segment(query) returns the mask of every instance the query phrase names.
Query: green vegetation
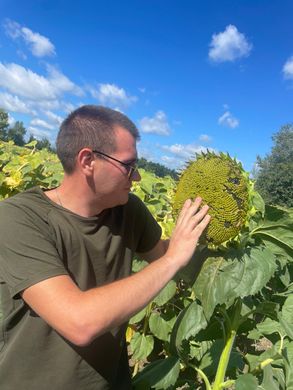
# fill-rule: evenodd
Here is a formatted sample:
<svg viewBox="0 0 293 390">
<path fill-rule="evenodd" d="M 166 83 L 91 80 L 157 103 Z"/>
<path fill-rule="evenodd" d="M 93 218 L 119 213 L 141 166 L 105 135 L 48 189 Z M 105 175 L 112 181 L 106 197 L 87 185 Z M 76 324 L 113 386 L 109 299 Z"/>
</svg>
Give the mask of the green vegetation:
<svg viewBox="0 0 293 390">
<path fill-rule="evenodd" d="M 56 155 L 48 151 L 47 149 L 37 150 L 36 145 L 38 141 L 33 141 L 24 147 L 15 146 L 12 141 L 6 142 L 0 142 L 0 200 L 15 194 L 36 185 L 39 185 L 45 188 L 56 186 L 60 181 L 62 177 L 62 168 Z"/>
<path fill-rule="evenodd" d="M 1 109 L 0 110 L 0 139 L 4 141 L 6 140 L 7 130 L 9 126 L 8 119 L 8 113 Z"/>
<path fill-rule="evenodd" d="M 293 124 L 289 124 L 284 126 L 272 137 L 274 144 L 270 154 L 263 158 L 258 156 L 257 161 L 256 183 L 256 187 L 267 203 L 288 207 L 293 207 Z"/>
<path fill-rule="evenodd" d="M 156 163 L 149 161 L 144 158 L 139 158 L 138 163 L 138 167 L 150 172 L 154 173 L 157 177 L 162 177 L 169 176 L 174 179 L 178 179 L 178 175 L 176 171 L 168 168 L 162 165 L 163 164 Z"/>
<path fill-rule="evenodd" d="M 176 276 L 148 306 L 131 319 L 127 332 L 134 389 L 197 389 L 204 390 L 236 389 L 293 390 L 293 285 L 292 281 L 293 229 L 293 209 L 266 205 L 256 193 L 252 200 L 255 211 L 245 230 L 241 232 L 238 241 L 229 242 L 225 249 L 221 247 L 213 251 L 203 244 L 199 246 L 190 264 Z M 38 151 L 34 143 L 22 148 L 3 141 L 0 145 L 0 169 L 1 199 L 37 184 L 46 187 L 57 185 L 61 178 L 61 168 L 55 155 L 46 150 Z M 177 183 L 169 176 L 160 179 L 152 173 L 141 170 L 142 181 L 134 185 L 133 192 L 143 199 L 162 227 L 165 236 L 169 236 L 173 226 L 172 199 Z M 135 259 L 132 271 L 136 272 L 146 264 L 139 259 Z"/>
<path fill-rule="evenodd" d="M 131 320 L 128 332 L 128 338 L 132 353 L 131 362 L 133 366 L 134 384 L 135 389 L 174 389 L 178 388 L 218 390 L 226 388 L 261 389 L 292 389 L 293 366 L 292 361 L 293 348 L 292 283 L 293 225 L 292 210 L 279 208 L 265 205 L 260 197 L 256 193 L 252 200 L 255 211 L 247 228 L 240 236 L 238 242 L 231 242 L 225 249 L 221 248 L 211 251 L 205 246 L 199 246 L 194 258 L 187 268 L 180 273 L 175 280 L 170 282 L 157 298 Z M 170 210 L 171 200 L 166 200 L 166 210 Z M 135 271 L 143 265 L 137 260 Z M 152 187 L 151 197 L 158 197 Z M 215 175 L 212 170 L 210 179 Z"/>
</svg>

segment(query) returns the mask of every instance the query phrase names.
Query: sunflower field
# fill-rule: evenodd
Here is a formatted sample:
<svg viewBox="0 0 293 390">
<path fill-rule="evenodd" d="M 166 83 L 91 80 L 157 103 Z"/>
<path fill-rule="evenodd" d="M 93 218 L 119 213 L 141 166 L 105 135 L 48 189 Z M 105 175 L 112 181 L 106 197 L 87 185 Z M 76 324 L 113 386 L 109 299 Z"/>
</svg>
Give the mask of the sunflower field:
<svg viewBox="0 0 293 390">
<path fill-rule="evenodd" d="M 199 389 L 216 390 L 225 389 L 248 390 L 260 389 L 267 390 L 293 390 L 293 210 L 265 204 L 259 194 L 249 186 L 249 213 L 236 237 L 216 246 L 201 241 L 190 263 L 176 275 L 150 304 L 131 319 L 126 334 L 134 389 Z M 0 200 L 36 185 L 48 188 L 56 186 L 62 178 L 62 170 L 56 156 L 46 150 L 36 151 L 34 143 L 19 148 L 11 143 L 0 142 Z M 174 203 L 179 185 L 171 177 L 157 178 L 154 174 L 141 170 L 142 181 L 134 185 L 133 192 L 144 201 L 161 226 L 165 238 L 170 237 L 176 218 Z M 137 272 L 147 264 L 137 257 L 133 264 L 133 272 Z"/>
</svg>

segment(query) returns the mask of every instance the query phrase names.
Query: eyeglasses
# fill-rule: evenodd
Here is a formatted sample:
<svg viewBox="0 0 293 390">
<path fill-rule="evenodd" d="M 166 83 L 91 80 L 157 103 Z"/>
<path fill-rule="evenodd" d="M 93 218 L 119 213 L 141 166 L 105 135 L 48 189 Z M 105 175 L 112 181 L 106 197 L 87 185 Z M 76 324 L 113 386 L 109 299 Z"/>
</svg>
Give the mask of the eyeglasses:
<svg viewBox="0 0 293 390">
<path fill-rule="evenodd" d="M 136 165 L 132 165 L 119 160 L 103 152 L 98 151 L 94 150 L 92 150 L 93 153 L 106 157 L 119 163 L 125 167 L 126 169 L 128 179 L 131 179 L 133 175 L 137 172 L 137 167 Z"/>
</svg>

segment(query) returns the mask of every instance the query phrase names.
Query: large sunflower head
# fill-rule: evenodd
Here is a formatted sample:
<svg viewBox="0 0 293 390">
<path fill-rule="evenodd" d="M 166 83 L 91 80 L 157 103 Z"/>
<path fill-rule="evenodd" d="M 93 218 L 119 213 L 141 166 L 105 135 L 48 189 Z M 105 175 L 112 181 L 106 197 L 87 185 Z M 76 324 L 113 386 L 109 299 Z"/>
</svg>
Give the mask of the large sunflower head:
<svg viewBox="0 0 293 390">
<path fill-rule="evenodd" d="M 173 207 L 174 215 L 177 216 L 187 198 L 194 199 L 197 195 L 203 199 L 203 203 L 209 206 L 209 213 L 212 218 L 209 224 L 204 237 L 206 242 L 210 246 L 218 246 L 238 236 L 242 229 L 247 223 L 250 214 L 251 202 L 250 196 L 252 192 L 252 188 L 253 184 L 249 178 L 248 173 L 244 171 L 241 164 L 227 154 L 222 153 L 218 154 L 208 151 L 207 153 L 197 154 L 195 160 L 189 162 L 186 167 L 181 173 L 175 192 L 173 202 Z"/>
</svg>

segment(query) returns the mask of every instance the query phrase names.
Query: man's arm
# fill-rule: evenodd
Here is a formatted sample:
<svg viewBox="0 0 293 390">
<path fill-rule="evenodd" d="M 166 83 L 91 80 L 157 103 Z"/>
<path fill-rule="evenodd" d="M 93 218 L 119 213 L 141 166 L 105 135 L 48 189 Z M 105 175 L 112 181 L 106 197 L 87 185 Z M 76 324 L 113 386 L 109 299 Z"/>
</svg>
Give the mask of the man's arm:
<svg viewBox="0 0 293 390">
<path fill-rule="evenodd" d="M 197 198 L 195 202 L 187 201 L 180 214 L 167 250 L 160 244 L 149 254 L 150 260 L 154 260 L 149 265 L 139 272 L 129 277 L 104 286 L 85 291 L 79 289 L 69 276 L 63 275 L 50 278 L 36 284 L 24 290 L 22 295 L 27 304 L 54 329 L 71 342 L 78 345 L 85 345 L 91 342 L 94 338 L 123 323 L 140 310 L 151 301 L 177 272 L 188 263 L 194 252 L 199 238 L 211 218 L 207 213 L 209 207 L 205 206 L 199 210 L 201 199 Z"/>
</svg>

